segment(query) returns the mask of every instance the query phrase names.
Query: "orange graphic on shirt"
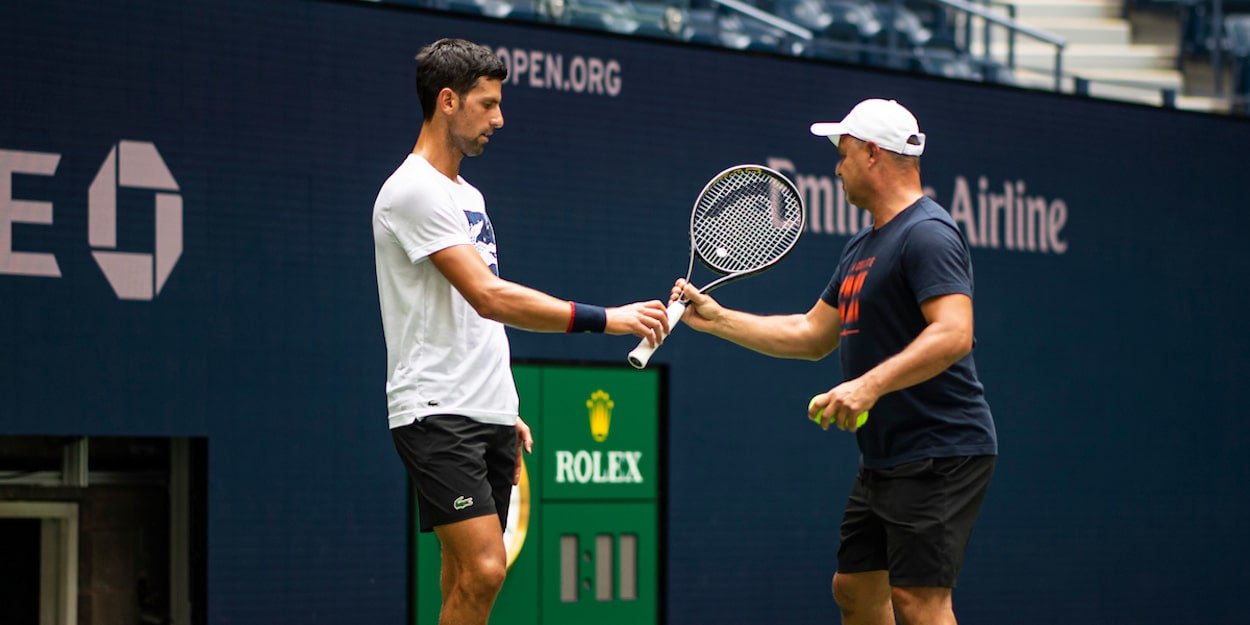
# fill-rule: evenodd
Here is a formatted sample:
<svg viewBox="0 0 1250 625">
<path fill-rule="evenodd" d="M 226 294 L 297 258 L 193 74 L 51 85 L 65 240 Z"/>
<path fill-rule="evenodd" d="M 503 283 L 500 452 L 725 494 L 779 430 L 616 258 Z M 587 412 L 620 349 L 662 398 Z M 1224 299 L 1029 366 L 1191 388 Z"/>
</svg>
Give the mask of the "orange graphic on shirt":
<svg viewBox="0 0 1250 625">
<path fill-rule="evenodd" d="M 855 334 L 859 332 L 858 326 L 860 308 L 859 303 L 861 293 L 869 270 L 875 260 L 875 256 L 855 263 L 848 272 L 840 287 L 838 305 L 841 327 L 840 336 Z"/>
</svg>

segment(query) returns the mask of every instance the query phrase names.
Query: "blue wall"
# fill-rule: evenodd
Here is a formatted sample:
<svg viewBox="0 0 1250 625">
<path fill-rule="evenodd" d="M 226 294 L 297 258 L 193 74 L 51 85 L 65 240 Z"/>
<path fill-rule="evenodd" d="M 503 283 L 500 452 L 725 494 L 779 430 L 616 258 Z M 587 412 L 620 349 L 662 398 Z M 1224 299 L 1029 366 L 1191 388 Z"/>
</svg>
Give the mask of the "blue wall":
<svg viewBox="0 0 1250 625">
<path fill-rule="evenodd" d="M 956 594 L 961 623 L 1234 623 L 1238 592 L 1247 584 L 1247 421 L 1241 413 L 1250 342 L 1240 318 L 1249 300 L 1244 172 L 1250 126 L 1241 121 L 977 85 L 351 3 L 237 0 L 115 3 L 21 0 L 0 7 L 0 150 L 60 154 L 54 176 L 14 175 L 11 197 L 53 204 L 53 224 L 14 224 L 14 249 L 55 254 L 62 278 L 0 275 L 0 434 L 189 435 L 209 438 L 209 617 L 213 623 L 400 623 L 405 613 L 406 482 L 386 432 L 383 346 L 373 273 L 370 211 L 378 187 L 411 147 L 419 125 L 411 59 L 421 45 L 441 36 L 466 36 L 543 63 L 505 89 L 506 124 L 482 158 L 464 162 L 464 172 L 489 198 L 504 276 L 560 296 L 609 304 L 662 295 L 685 264 L 689 203 L 709 176 L 734 162 L 774 162 L 812 183 L 831 176 L 837 152 L 805 130 L 811 121 L 837 119 L 864 96 L 895 97 L 913 109 L 930 139 L 923 175 L 940 203 L 976 218 L 980 178 L 994 195 L 1007 184 L 1046 207 L 1048 229 L 1064 251 L 1009 249 L 1000 223 L 997 246 L 974 227 L 978 364 L 997 420 L 1003 454 Z M 849 435 L 818 432 L 803 417 L 806 397 L 841 380 L 837 364 L 773 361 L 683 329 L 655 357 L 670 368 L 668 618 L 670 623 L 830 623 L 837 619 L 829 593 L 840 510 L 858 459 Z M 154 143 L 178 184 L 184 211 L 183 253 L 153 301 L 120 301 L 93 260 L 88 235 L 88 188 L 112 146 L 122 140 Z M 719 292 L 725 304 L 762 313 L 807 310 L 824 287 L 846 235 L 822 220 L 778 270 Z M 634 340 L 618 337 L 559 337 L 510 332 L 516 358 L 621 362 Z M 152 192 L 124 188 L 118 192 L 118 251 L 152 253 Z M 574 57 L 611 69 L 599 92 L 577 80 Z M 564 88 L 548 88 L 546 58 L 560 59 Z"/>
</svg>

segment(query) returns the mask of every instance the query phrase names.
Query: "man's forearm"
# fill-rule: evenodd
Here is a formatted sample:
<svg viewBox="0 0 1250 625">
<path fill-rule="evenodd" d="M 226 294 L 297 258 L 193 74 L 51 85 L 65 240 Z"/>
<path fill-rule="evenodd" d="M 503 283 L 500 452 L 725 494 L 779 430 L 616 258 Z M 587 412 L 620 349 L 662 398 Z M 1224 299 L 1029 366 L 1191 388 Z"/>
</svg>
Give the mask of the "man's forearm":
<svg viewBox="0 0 1250 625">
<path fill-rule="evenodd" d="M 928 326 L 901 352 L 881 363 L 861 376 L 872 388 L 877 397 L 922 383 L 936 376 L 969 353 L 972 340 L 966 332 L 952 325 L 935 323 Z"/>
<path fill-rule="evenodd" d="M 820 334 L 813 329 L 807 316 L 802 314 L 762 316 L 724 308 L 722 315 L 707 331 L 711 334 L 762 354 L 782 358 L 817 360 L 829 354 L 838 345 L 822 345 L 814 337 Z"/>
<path fill-rule="evenodd" d="M 510 326 L 534 332 L 565 332 L 569 325 L 571 309 L 568 301 L 561 300 L 534 289 L 499 278 L 482 291 L 475 302 L 471 302 L 479 315 Z"/>
</svg>

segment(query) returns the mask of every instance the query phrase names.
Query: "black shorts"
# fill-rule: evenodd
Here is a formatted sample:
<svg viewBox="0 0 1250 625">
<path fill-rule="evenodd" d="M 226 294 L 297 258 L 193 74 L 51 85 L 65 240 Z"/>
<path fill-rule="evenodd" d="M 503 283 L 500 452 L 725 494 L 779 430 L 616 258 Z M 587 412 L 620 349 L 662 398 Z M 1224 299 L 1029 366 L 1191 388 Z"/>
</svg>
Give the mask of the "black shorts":
<svg viewBox="0 0 1250 625">
<path fill-rule="evenodd" d="M 887 570 L 892 586 L 954 587 L 974 524 L 994 469 L 995 455 L 927 459 L 881 470 L 860 469 L 850 493 L 841 528 L 841 542 L 838 552 L 838 572 L 847 573 Z"/>
<path fill-rule="evenodd" d="M 432 532 L 434 527 L 490 514 L 498 514 L 502 529 L 506 524 L 517 452 L 517 433 L 515 427 L 480 423 L 463 416 L 447 415 L 433 415 L 406 426 L 391 429 L 394 444 L 413 481 L 417 495 L 419 526 L 421 532 Z"/>
</svg>

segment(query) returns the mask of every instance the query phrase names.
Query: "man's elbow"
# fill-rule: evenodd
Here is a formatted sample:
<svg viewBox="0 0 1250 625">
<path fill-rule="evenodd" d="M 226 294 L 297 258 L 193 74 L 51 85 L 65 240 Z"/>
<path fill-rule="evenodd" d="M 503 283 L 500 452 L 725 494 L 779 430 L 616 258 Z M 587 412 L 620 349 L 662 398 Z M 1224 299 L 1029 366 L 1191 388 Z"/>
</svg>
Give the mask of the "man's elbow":
<svg viewBox="0 0 1250 625">
<path fill-rule="evenodd" d="M 962 359 L 972 352 L 974 340 L 971 330 L 965 330 L 961 329 L 954 332 L 949 344 L 950 356 L 950 361 L 953 363 Z"/>
<path fill-rule="evenodd" d="M 504 299 L 501 295 L 503 280 L 497 280 L 468 292 L 462 293 L 466 300 L 479 316 L 494 321 L 500 321 L 500 316 L 504 314 L 504 306 L 502 306 Z"/>
<path fill-rule="evenodd" d="M 501 313 L 500 308 L 492 299 L 488 297 L 472 300 L 471 299 L 470 303 L 478 315 L 483 318 L 494 321 L 499 321 L 499 317 Z"/>
<path fill-rule="evenodd" d="M 811 361 L 818 361 L 824 359 L 835 351 L 840 343 L 836 336 L 831 340 L 820 341 L 809 343 L 810 347 L 808 351 L 803 355 L 803 359 Z"/>
</svg>

